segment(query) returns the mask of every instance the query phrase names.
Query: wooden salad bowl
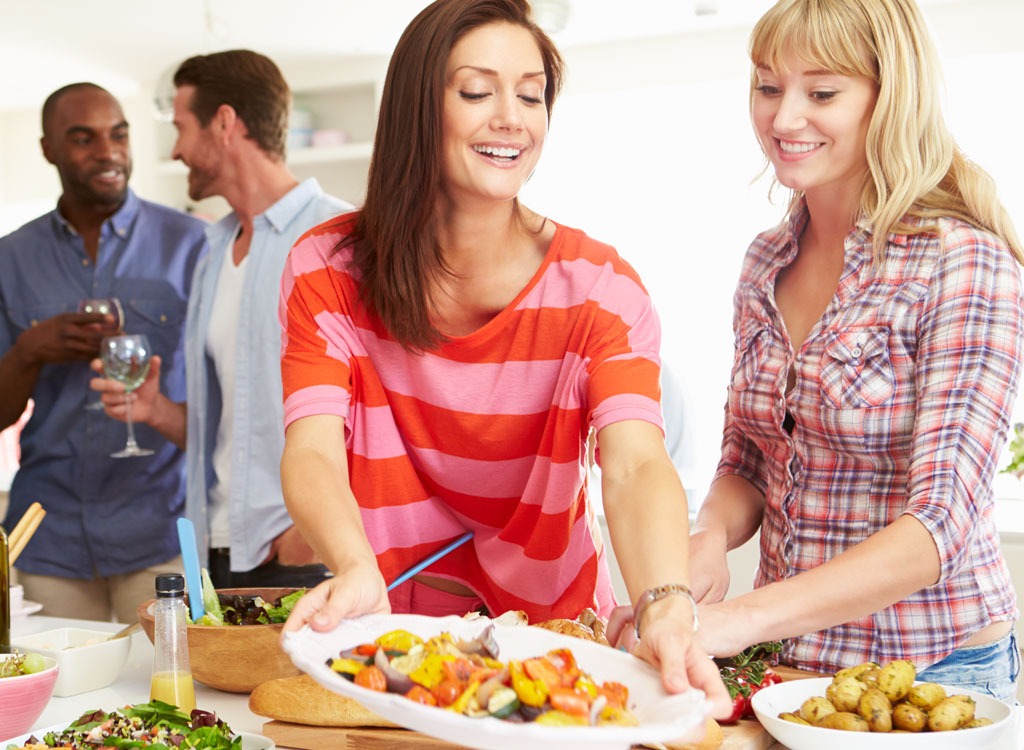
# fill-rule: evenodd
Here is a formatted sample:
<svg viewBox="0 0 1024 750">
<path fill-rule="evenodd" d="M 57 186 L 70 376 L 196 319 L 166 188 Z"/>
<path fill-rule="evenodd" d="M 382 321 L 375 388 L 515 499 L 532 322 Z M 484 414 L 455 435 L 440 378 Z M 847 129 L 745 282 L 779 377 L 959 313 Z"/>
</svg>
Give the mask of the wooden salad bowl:
<svg viewBox="0 0 1024 750">
<path fill-rule="evenodd" d="M 249 693 L 257 686 L 268 680 L 301 674 L 288 655 L 279 647 L 283 624 L 207 626 L 188 624 L 187 629 L 189 660 L 194 679 L 210 687 L 228 692 Z M 219 594 L 258 595 L 269 601 L 292 592 L 294 588 L 240 588 L 236 589 L 218 589 Z M 155 599 L 149 599 L 138 606 L 137 611 L 140 622 L 150 641 L 154 641 L 154 622 L 152 609 Z"/>
</svg>

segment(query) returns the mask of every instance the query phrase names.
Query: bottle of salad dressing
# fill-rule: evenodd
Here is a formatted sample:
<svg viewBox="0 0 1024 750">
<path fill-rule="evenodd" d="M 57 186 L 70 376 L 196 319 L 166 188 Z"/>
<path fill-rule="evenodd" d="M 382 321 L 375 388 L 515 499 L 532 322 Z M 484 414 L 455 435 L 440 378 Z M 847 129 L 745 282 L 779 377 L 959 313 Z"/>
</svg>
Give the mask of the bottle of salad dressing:
<svg viewBox="0 0 1024 750">
<path fill-rule="evenodd" d="M 186 625 L 186 607 L 184 601 L 185 580 L 182 574 L 161 574 L 156 577 L 156 601 L 154 607 L 154 658 L 150 700 L 157 700 L 176 706 L 187 715 L 196 707 L 193 681 L 189 660 Z"/>
</svg>

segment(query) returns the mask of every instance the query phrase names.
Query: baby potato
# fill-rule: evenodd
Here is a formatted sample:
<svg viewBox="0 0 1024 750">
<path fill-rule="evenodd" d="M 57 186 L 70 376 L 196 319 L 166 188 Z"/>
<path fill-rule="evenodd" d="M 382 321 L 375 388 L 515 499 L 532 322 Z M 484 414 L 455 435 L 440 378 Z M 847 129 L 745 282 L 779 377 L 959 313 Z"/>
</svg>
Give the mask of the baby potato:
<svg viewBox="0 0 1024 750">
<path fill-rule="evenodd" d="M 869 732 L 869 724 L 863 717 L 851 712 L 843 712 L 837 711 L 822 718 L 815 726 L 823 728 L 834 729 L 839 729 L 848 731 Z"/>
<path fill-rule="evenodd" d="M 876 687 L 868 687 L 861 696 L 858 702 L 857 713 L 867 721 L 871 732 L 891 732 L 893 725 L 893 707 L 882 691 Z"/>
<path fill-rule="evenodd" d="M 893 708 L 892 720 L 894 731 L 899 730 L 910 732 L 920 732 L 926 727 L 927 721 L 927 714 L 919 708 L 909 703 L 901 702 Z"/>
<path fill-rule="evenodd" d="M 948 731 L 955 730 L 968 723 L 974 719 L 974 701 L 966 696 L 957 696 L 944 699 L 928 712 L 928 728 L 932 731 Z M 967 698 L 966 701 L 959 698 Z"/>
<path fill-rule="evenodd" d="M 876 665 L 872 669 L 866 670 L 857 675 L 857 679 L 869 686 L 877 686 L 878 682 L 878 678 L 881 671 L 880 667 Z"/>
<path fill-rule="evenodd" d="M 826 698 L 819 696 L 814 696 L 804 701 L 798 712 L 799 717 L 811 724 L 816 724 L 823 718 L 828 715 L 836 712 L 835 706 Z"/>
<path fill-rule="evenodd" d="M 825 696 L 839 712 L 847 712 L 856 713 L 859 700 L 867 689 L 867 685 L 854 677 L 845 677 L 841 679 L 837 678 L 832 681 L 826 690 Z"/>
<path fill-rule="evenodd" d="M 784 712 L 779 714 L 778 718 L 782 720 L 806 726 L 811 726 L 811 723 L 805 720 L 797 714 L 792 712 Z"/>
<path fill-rule="evenodd" d="M 991 725 L 993 723 L 992 719 L 985 717 L 976 717 L 961 727 L 961 729 L 968 729 Z"/>
<path fill-rule="evenodd" d="M 861 675 L 867 672 L 880 669 L 880 664 L 873 662 L 865 662 L 856 666 L 843 669 L 836 672 L 834 679 L 837 680 L 847 677 L 852 677 L 857 679 L 861 679 Z"/>
<path fill-rule="evenodd" d="M 913 685 L 907 695 L 907 700 L 912 704 L 926 711 L 932 708 L 947 697 L 946 691 L 942 686 L 935 683 L 922 683 Z"/>
<path fill-rule="evenodd" d="M 904 660 L 895 660 L 883 666 L 878 676 L 878 687 L 890 701 L 894 704 L 906 697 L 915 680 L 916 674 L 916 668 L 912 661 Z"/>
</svg>

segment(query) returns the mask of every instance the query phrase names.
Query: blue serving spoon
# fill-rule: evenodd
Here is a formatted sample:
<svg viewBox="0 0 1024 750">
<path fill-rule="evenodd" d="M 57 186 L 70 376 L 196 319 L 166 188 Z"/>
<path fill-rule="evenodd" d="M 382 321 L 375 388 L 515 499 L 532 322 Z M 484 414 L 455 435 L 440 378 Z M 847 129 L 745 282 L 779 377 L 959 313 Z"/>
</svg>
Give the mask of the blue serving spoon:
<svg viewBox="0 0 1024 750">
<path fill-rule="evenodd" d="M 205 613 L 203 601 L 201 576 L 194 525 L 190 519 L 182 517 L 177 519 L 177 529 L 181 551 L 192 620 L 196 623 Z"/>
</svg>

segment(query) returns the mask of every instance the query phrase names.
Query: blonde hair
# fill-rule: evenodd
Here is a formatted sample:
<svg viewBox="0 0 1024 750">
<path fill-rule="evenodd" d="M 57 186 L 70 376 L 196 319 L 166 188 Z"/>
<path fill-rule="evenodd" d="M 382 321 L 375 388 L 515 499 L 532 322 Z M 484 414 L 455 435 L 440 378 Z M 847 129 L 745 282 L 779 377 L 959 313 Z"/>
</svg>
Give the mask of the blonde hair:
<svg viewBox="0 0 1024 750">
<path fill-rule="evenodd" d="M 761 64 L 780 71 L 787 55 L 794 55 L 807 63 L 843 75 L 873 79 L 879 90 L 867 133 L 866 153 L 868 170 L 860 201 L 861 216 L 873 226 L 875 259 L 881 261 L 889 233 L 908 234 L 936 233 L 935 219 L 952 216 L 995 235 L 1006 243 L 1018 262 L 1024 264 L 1024 250 L 1009 216 L 998 198 L 992 177 L 965 156 L 956 145 L 941 113 L 941 68 L 922 15 L 913 0 L 780 0 L 757 23 L 749 39 L 752 65 L 751 103 L 757 86 L 756 67 Z M 796 192 L 790 205 L 790 212 L 802 195 Z M 903 220 L 906 215 L 924 221 L 909 223 Z"/>
</svg>

